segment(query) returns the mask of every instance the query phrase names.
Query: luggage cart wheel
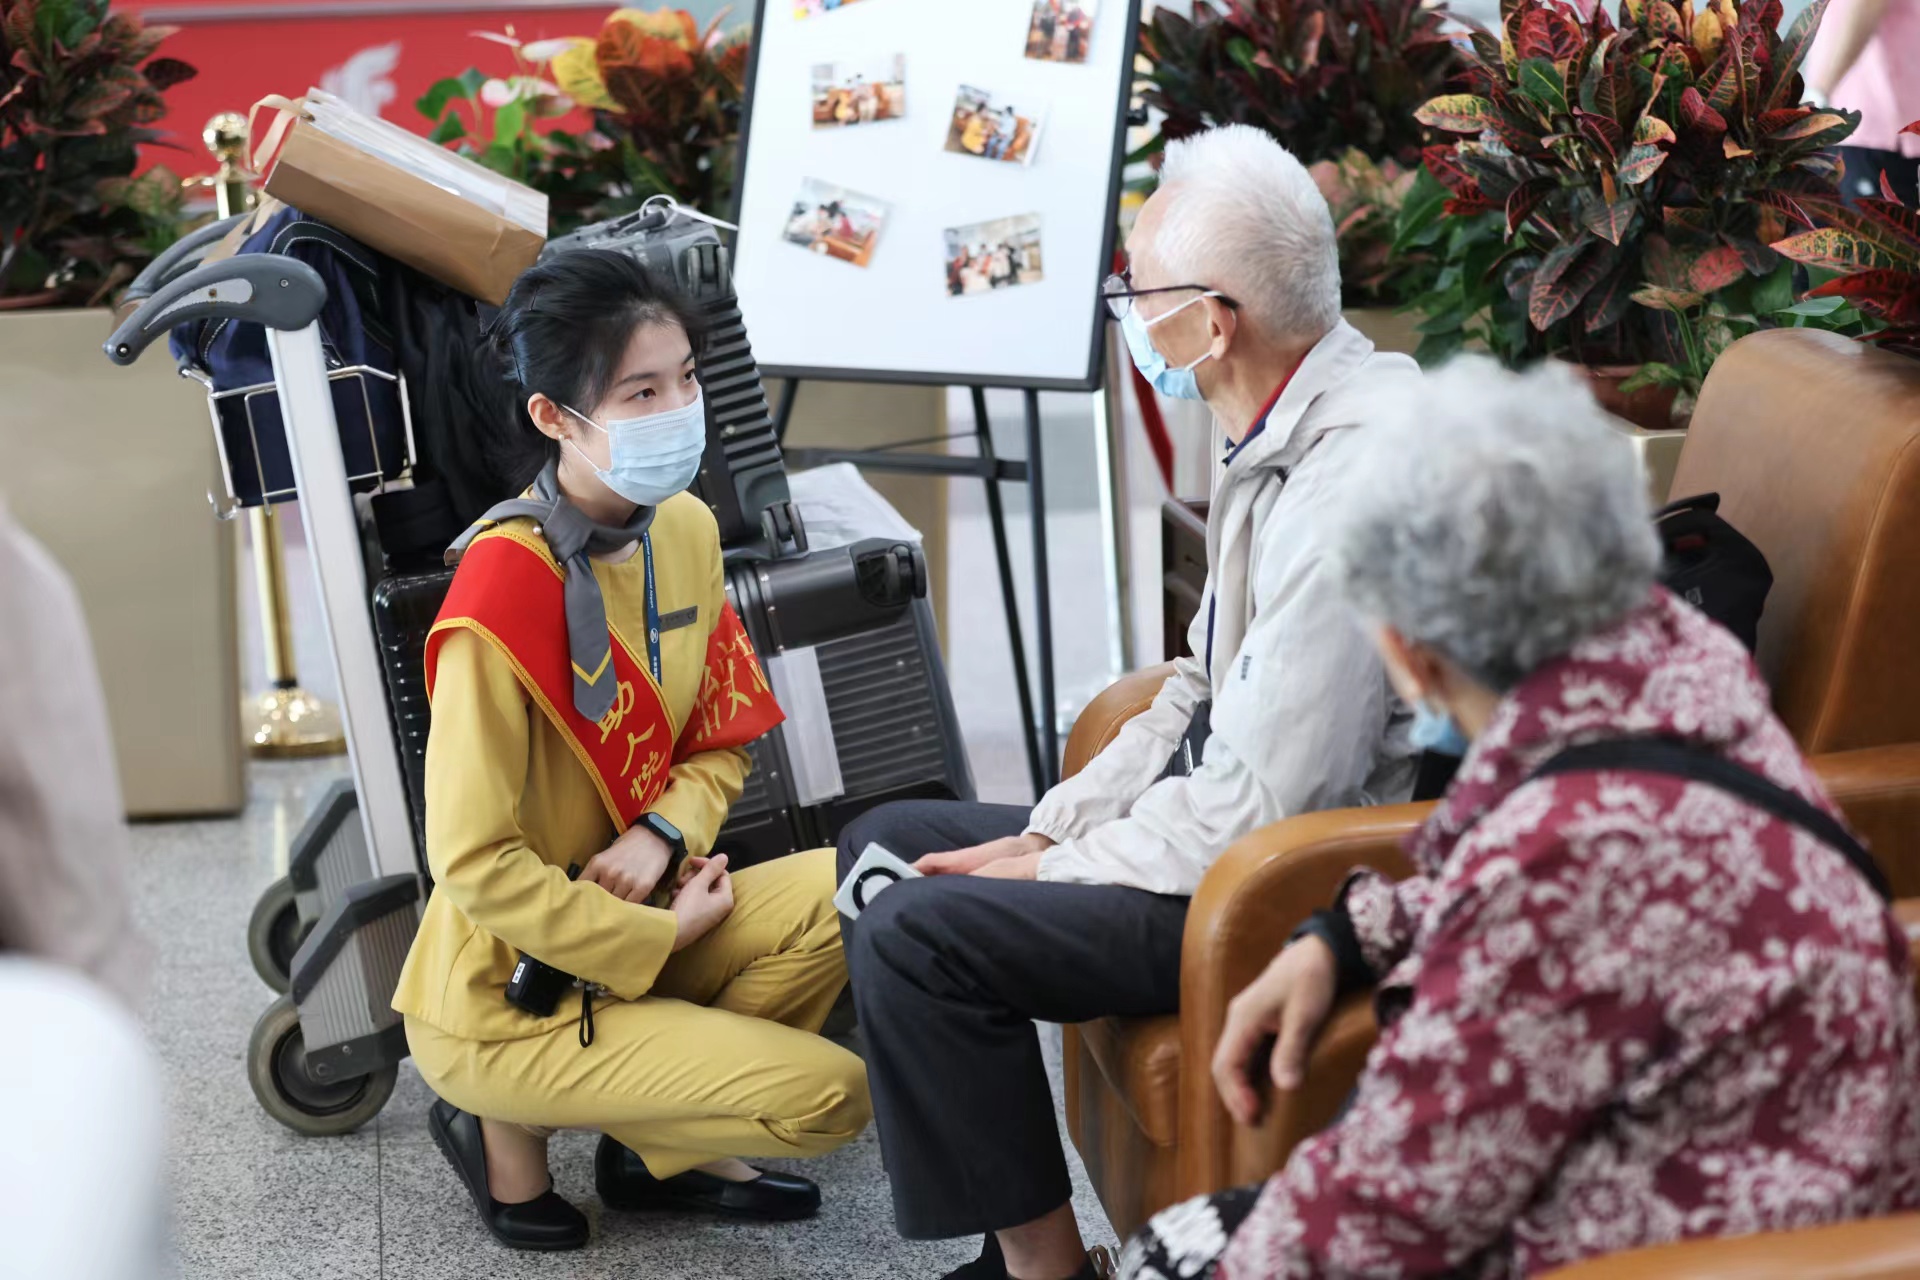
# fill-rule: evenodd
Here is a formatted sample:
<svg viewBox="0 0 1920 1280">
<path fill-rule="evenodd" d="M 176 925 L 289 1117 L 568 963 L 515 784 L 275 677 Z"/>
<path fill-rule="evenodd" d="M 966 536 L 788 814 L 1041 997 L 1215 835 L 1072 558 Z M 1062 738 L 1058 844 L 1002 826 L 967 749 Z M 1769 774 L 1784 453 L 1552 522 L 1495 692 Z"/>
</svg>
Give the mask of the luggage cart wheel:
<svg viewBox="0 0 1920 1280">
<path fill-rule="evenodd" d="M 247 930 L 248 952 L 258 976 L 276 993 L 288 992 L 293 957 L 311 929 L 312 922 L 299 919 L 293 886 L 289 878 L 281 877 L 268 886 L 254 908 Z"/>
<path fill-rule="evenodd" d="M 282 995 L 267 1008 L 256 1024 L 248 1048 L 248 1076 L 258 1101 L 271 1117 L 304 1136 L 337 1136 L 353 1131 L 375 1117 L 393 1092 L 398 1075 L 398 1065 L 389 1065 L 369 1075 L 341 1080 L 320 1079 L 309 1070 L 297 1007 L 290 996 Z"/>
</svg>

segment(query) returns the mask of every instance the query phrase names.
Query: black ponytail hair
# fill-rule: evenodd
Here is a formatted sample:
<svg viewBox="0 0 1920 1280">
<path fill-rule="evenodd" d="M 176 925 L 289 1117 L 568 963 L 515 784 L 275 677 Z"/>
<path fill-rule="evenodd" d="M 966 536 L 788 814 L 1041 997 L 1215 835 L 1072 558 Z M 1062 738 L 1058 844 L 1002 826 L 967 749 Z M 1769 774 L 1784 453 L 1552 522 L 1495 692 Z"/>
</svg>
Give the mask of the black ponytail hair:
<svg viewBox="0 0 1920 1280">
<path fill-rule="evenodd" d="M 521 492 L 559 452 L 560 445 L 534 425 L 525 405 L 532 394 L 541 393 L 560 404 L 588 412 L 607 395 L 634 330 L 648 324 L 676 324 L 684 330 L 697 357 L 702 357 L 709 327 L 696 305 L 674 285 L 660 280 L 633 258 L 613 250 L 581 249 L 558 254 L 535 265 L 518 278 L 501 309 L 485 331 L 477 363 L 481 401 L 488 406 L 476 421 L 479 447 L 505 498 Z"/>
</svg>

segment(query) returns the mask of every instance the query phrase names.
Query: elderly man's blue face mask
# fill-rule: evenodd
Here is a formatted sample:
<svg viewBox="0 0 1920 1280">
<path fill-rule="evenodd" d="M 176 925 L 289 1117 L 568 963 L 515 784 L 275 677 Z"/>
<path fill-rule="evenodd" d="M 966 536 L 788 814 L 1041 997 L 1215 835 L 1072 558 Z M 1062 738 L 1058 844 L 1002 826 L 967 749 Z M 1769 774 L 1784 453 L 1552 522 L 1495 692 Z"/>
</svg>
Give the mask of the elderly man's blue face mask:
<svg viewBox="0 0 1920 1280">
<path fill-rule="evenodd" d="M 1193 370 L 1213 356 L 1210 350 L 1183 367 L 1170 367 L 1152 343 L 1148 330 L 1205 298 L 1224 296 L 1215 291 L 1207 291 L 1149 321 L 1142 319 L 1137 305 L 1130 307 L 1121 321 L 1121 327 L 1130 353 L 1138 370 L 1158 392 L 1172 398 L 1198 401 L 1203 399 Z"/>
</svg>

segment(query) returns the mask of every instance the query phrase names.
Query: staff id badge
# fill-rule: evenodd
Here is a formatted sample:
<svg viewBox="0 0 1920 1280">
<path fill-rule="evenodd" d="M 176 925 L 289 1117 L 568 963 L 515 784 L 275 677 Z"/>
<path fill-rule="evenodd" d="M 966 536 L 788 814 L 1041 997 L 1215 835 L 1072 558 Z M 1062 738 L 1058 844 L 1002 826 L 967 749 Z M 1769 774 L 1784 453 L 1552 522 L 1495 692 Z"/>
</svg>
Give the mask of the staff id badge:
<svg viewBox="0 0 1920 1280">
<path fill-rule="evenodd" d="M 922 878 L 923 873 L 877 844 L 869 844 L 841 884 L 833 900 L 837 909 L 850 919 L 857 919 L 883 890 L 902 880 Z"/>
</svg>

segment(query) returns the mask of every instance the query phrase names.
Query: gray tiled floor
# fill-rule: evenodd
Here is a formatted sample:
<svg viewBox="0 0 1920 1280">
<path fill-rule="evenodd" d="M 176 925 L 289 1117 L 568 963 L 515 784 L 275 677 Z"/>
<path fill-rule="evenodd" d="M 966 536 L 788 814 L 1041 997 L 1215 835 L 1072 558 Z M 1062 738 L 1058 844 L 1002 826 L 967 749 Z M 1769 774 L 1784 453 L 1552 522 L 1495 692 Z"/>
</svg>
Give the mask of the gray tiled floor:
<svg viewBox="0 0 1920 1280">
<path fill-rule="evenodd" d="M 388 1278 L 566 1276 L 783 1280 L 936 1276 L 972 1254 L 969 1244 L 911 1245 L 896 1238 L 873 1132 L 804 1170 L 826 1190 L 826 1207 L 815 1222 L 770 1228 L 716 1223 L 691 1217 L 602 1214 L 591 1190 L 591 1135 L 562 1134 L 552 1146 L 557 1187 L 595 1219 L 596 1239 L 583 1254 L 545 1256 L 513 1254 L 492 1243 L 423 1127 L 429 1093 L 409 1065 L 383 1115 L 361 1132 L 338 1139 L 303 1139 L 281 1128 L 260 1110 L 245 1079 L 244 1055 L 248 1034 L 272 995 L 250 970 L 243 929 L 256 896 L 284 865 L 285 843 L 319 792 L 345 768 L 341 761 L 255 766 L 252 804 L 238 820 L 137 826 L 134 876 L 140 923 L 157 948 L 147 1022 L 170 1077 L 176 1248 L 182 1277 Z M 1075 1161 L 1078 1210 L 1090 1240 L 1111 1242 L 1111 1235 Z"/>
</svg>

